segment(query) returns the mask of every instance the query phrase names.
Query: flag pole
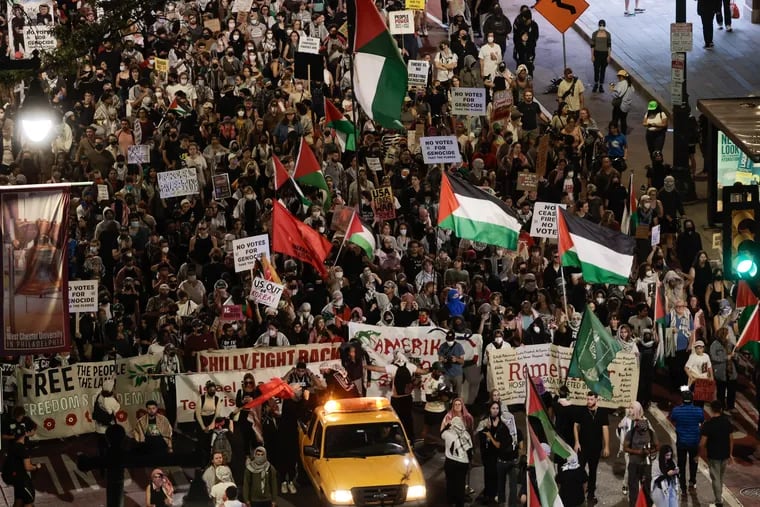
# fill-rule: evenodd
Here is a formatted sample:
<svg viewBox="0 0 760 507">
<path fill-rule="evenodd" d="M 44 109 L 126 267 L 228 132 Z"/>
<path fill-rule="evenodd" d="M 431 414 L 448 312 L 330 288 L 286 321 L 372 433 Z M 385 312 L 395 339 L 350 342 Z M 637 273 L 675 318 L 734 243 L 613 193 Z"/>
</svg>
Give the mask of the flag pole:
<svg viewBox="0 0 760 507">
<path fill-rule="evenodd" d="M 354 218 L 356 215 L 356 210 L 355 208 L 346 230 L 343 237 L 341 244 L 334 260 L 333 267 L 337 265 L 339 257 L 346 242 L 348 235 L 349 230 Z"/>
<path fill-rule="evenodd" d="M 355 144 L 359 144 L 360 138 L 358 124 L 360 120 L 360 113 L 357 106 L 355 87 L 355 70 L 354 61 L 355 47 L 356 25 L 356 10 L 357 8 L 355 0 L 346 0 L 348 33 L 349 31 L 349 42 L 350 82 L 352 95 L 351 99 L 352 105 L 353 120 L 352 122 L 354 129 Z M 356 174 L 355 174 L 357 206 L 361 206 L 361 191 L 358 177 L 359 167 L 359 150 L 357 145 L 353 155 L 357 158 Z M 347 195 L 350 203 L 351 196 Z"/>
</svg>

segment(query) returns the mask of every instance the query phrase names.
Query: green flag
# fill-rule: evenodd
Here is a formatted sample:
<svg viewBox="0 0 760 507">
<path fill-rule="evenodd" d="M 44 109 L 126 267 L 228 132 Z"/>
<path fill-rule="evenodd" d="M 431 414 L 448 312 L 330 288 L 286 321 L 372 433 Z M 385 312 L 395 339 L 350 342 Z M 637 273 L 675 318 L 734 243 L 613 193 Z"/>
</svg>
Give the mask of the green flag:
<svg viewBox="0 0 760 507">
<path fill-rule="evenodd" d="M 608 366 L 614 359 L 617 353 L 621 350 L 621 346 L 606 330 L 604 326 L 595 315 L 587 305 L 578 333 L 577 338 L 568 370 L 568 377 L 582 378 L 590 389 L 605 399 L 612 399 L 612 385 L 609 377 Z"/>
</svg>

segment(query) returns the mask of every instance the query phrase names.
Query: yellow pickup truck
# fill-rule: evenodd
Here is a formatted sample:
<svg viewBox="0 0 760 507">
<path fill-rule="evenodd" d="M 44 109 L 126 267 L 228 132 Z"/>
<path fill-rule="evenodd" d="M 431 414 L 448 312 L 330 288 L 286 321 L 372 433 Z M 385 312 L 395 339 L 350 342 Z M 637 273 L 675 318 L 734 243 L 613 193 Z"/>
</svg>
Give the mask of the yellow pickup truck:
<svg viewBox="0 0 760 507">
<path fill-rule="evenodd" d="M 299 449 L 304 470 L 324 504 L 331 506 L 426 506 L 426 486 L 421 468 L 414 455 L 400 421 L 387 399 L 370 397 L 331 400 L 315 410 L 310 421 L 299 426 Z"/>
</svg>

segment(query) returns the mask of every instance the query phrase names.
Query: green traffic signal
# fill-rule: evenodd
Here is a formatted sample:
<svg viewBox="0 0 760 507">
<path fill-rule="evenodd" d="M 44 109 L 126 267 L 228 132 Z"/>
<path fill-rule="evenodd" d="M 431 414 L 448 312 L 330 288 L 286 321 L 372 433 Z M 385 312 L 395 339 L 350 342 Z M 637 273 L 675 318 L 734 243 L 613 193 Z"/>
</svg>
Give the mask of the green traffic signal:
<svg viewBox="0 0 760 507">
<path fill-rule="evenodd" d="M 738 278 L 746 280 L 753 279 L 758 275 L 758 264 L 760 261 L 760 250 L 755 242 L 751 240 L 744 240 L 739 246 L 737 250 L 737 255 L 735 259 L 735 271 Z"/>
</svg>

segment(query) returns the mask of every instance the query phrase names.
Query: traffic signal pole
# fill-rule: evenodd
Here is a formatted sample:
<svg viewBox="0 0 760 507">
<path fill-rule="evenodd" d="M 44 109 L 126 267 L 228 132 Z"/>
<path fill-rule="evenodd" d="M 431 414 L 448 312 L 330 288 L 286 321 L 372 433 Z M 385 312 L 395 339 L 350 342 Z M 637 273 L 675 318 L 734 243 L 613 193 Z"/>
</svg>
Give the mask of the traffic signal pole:
<svg viewBox="0 0 760 507">
<path fill-rule="evenodd" d="M 684 78 L 682 86 L 682 104 L 673 104 L 673 126 L 674 130 L 673 143 L 673 168 L 689 168 L 689 118 L 690 114 L 689 97 L 687 91 L 687 70 L 686 53 L 680 53 L 683 55 L 684 67 Z M 676 0 L 676 23 L 686 23 L 686 12 L 687 0 Z"/>
</svg>

